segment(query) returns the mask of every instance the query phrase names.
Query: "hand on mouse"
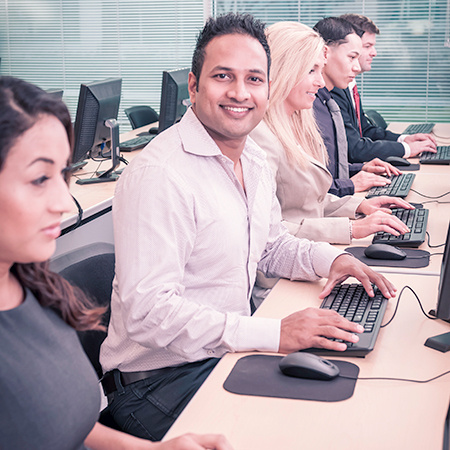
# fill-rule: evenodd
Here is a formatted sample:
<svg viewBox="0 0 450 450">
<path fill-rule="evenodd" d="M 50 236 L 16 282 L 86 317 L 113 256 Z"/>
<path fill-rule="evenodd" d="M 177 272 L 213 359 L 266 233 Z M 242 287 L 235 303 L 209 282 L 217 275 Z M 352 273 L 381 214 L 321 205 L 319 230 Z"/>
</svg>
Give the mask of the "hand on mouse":
<svg viewBox="0 0 450 450">
<path fill-rule="evenodd" d="M 319 296 L 319 298 L 324 298 L 331 293 L 332 288 L 337 284 L 343 282 L 349 277 L 354 277 L 360 281 L 371 298 L 375 295 L 372 287 L 372 283 L 378 287 L 384 297 L 388 298 L 395 297 L 396 289 L 390 281 L 380 274 L 376 272 L 353 256 L 347 253 L 345 253 L 337 257 L 333 262 L 331 266 L 327 282 Z"/>
<path fill-rule="evenodd" d="M 312 347 L 317 348 L 325 348 L 343 352 L 347 348 L 346 344 L 332 341 L 326 338 L 336 338 L 355 343 L 359 341 L 359 337 L 353 333 L 362 333 L 364 330 L 362 326 L 348 320 L 341 316 L 336 311 L 314 308 L 308 308 L 304 310 L 296 312 L 282 319 L 281 326 L 279 352 L 284 353 L 288 353 Z"/>
<path fill-rule="evenodd" d="M 387 162 L 382 160 L 378 158 L 374 158 L 374 159 L 370 161 L 363 164 L 362 170 L 368 172 L 374 173 L 374 174 L 390 176 L 393 175 L 400 175 L 402 172 L 396 167 Z"/>
</svg>

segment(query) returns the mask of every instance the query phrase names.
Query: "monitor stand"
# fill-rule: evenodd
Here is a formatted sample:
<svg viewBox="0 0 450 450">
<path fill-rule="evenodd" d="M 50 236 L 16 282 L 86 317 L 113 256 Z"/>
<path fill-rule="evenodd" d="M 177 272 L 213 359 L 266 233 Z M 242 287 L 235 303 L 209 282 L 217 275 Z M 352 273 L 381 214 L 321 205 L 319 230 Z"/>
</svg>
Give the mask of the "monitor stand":
<svg viewBox="0 0 450 450">
<path fill-rule="evenodd" d="M 119 126 L 118 122 L 114 119 L 109 119 L 105 121 L 105 125 L 110 128 L 111 144 L 111 156 L 112 166 L 106 171 L 102 172 L 98 172 L 98 177 L 92 178 L 78 179 L 75 183 L 82 185 L 87 184 L 91 184 L 116 181 L 120 175 L 116 171 L 120 164 L 119 132 Z"/>
<path fill-rule="evenodd" d="M 444 353 L 450 350 L 450 332 L 449 332 L 431 337 L 427 339 L 424 345 L 426 346 L 442 352 Z"/>
<path fill-rule="evenodd" d="M 70 172 L 73 173 L 77 172 L 77 171 L 82 169 L 87 163 L 87 161 L 85 160 L 83 160 L 76 163 L 70 165 Z"/>
</svg>

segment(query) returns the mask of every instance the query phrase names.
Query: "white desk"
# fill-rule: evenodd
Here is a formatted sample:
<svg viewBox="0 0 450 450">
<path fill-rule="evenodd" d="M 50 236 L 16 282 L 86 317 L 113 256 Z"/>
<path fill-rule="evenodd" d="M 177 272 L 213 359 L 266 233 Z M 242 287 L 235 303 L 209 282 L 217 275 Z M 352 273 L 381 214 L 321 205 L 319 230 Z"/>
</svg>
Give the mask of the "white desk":
<svg viewBox="0 0 450 450">
<path fill-rule="evenodd" d="M 221 361 L 165 436 L 165 441 L 186 432 L 203 433 L 223 433 L 237 450 L 313 450 L 395 450 L 399 449 L 418 450 L 441 450 L 444 420 L 448 407 L 450 387 L 450 375 L 426 384 L 407 383 L 396 381 L 358 381 L 352 398 L 334 403 L 233 395 L 221 387 L 237 360 L 247 354 L 227 354 Z M 396 377 L 427 379 L 450 369 L 450 353 L 443 354 L 422 345 L 429 336 L 450 331 L 450 325 L 439 321 L 431 321 L 423 316 L 412 294 L 408 292 L 403 298 L 397 315 L 392 324 L 381 330 L 375 350 L 364 359 L 347 359 L 360 366 L 360 377 Z M 255 315 L 262 317 L 283 317 L 298 309 L 321 304 L 317 298 L 324 282 L 304 283 L 281 280 Z M 412 285 L 428 309 L 435 306 L 438 278 L 401 275 L 388 275 L 398 287 L 406 284 Z M 390 317 L 395 305 L 391 301 L 385 317 Z"/>
<path fill-rule="evenodd" d="M 412 191 L 411 190 L 405 200 L 418 203 L 423 203 L 425 208 L 429 209 L 429 216 L 427 230 L 430 236 L 430 243 L 432 246 L 445 243 L 448 227 L 450 220 L 450 203 L 438 203 L 434 201 L 430 203 L 425 203 L 430 200 Z M 437 178 L 435 174 L 419 172 L 414 172 L 416 175 L 411 189 L 433 197 L 450 191 L 450 176 L 446 176 Z M 429 266 L 417 269 L 411 269 L 400 267 L 384 267 L 374 266 L 373 269 L 379 271 L 383 271 L 387 273 L 415 273 L 423 275 L 439 275 L 442 259 L 441 255 L 431 256 Z M 350 247 L 365 247 L 371 244 L 373 235 L 360 239 L 354 239 Z M 428 247 L 428 239 L 418 249 L 429 251 L 431 254 L 443 252 L 444 247 L 434 248 Z M 450 202 L 450 194 L 438 200 L 442 202 L 446 201 Z M 365 198 L 366 192 L 354 194 Z M 343 249 L 350 246 L 336 246 Z"/>
</svg>

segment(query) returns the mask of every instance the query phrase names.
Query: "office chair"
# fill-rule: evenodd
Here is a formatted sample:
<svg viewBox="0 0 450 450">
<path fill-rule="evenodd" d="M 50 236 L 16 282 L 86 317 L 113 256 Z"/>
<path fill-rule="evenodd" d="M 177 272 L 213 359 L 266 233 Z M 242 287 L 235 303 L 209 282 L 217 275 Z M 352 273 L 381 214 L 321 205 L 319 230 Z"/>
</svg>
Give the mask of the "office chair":
<svg viewBox="0 0 450 450">
<path fill-rule="evenodd" d="M 135 129 L 155 122 L 159 121 L 159 116 L 154 109 L 149 106 L 143 105 L 129 107 L 124 110 L 130 122 L 133 129 Z"/>
<path fill-rule="evenodd" d="M 83 290 L 96 305 L 109 307 L 111 298 L 115 264 L 114 245 L 105 243 L 98 243 L 81 247 L 58 257 L 51 261 L 50 269 L 58 273 L 71 283 Z M 91 330 L 87 331 L 78 331 L 77 333 L 83 348 L 97 373 L 98 377 L 102 378 L 102 370 L 99 361 L 100 346 L 106 337 L 106 332 Z M 100 414 L 99 422 L 112 428 L 119 429 L 106 407 Z M 108 308 L 101 322 L 107 327 L 110 319 L 110 309 Z"/>
<path fill-rule="evenodd" d="M 384 129 L 386 129 L 388 125 L 382 116 L 375 110 L 366 110 L 365 113 L 367 120 L 374 126 L 380 127 Z"/>
</svg>

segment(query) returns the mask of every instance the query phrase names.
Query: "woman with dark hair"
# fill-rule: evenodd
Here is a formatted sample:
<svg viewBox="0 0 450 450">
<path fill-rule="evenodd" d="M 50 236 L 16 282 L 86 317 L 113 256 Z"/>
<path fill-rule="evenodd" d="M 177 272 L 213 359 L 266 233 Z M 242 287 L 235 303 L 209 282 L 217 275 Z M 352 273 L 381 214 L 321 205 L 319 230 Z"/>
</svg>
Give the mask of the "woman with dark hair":
<svg viewBox="0 0 450 450">
<path fill-rule="evenodd" d="M 61 215 L 71 209 L 72 201 L 67 185 L 68 172 L 67 168 L 72 146 L 73 134 L 69 112 L 63 102 L 52 97 L 36 86 L 12 77 L 0 77 L 0 362 L 0 449 L 81 449 L 85 445 L 93 449 L 137 448 L 158 449 L 196 449 L 213 448 L 227 450 L 230 446 L 223 437 L 215 435 L 186 435 L 164 443 L 153 443 L 106 427 L 96 423 L 99 414 L 100 394 L 97 377 L 78 340 L 75 330 L 101 329 L 100 321 L 103 309 L 93 307 L 83 295 L 60 276 L 49 271 L 47 261 L 54 252 L 56 239 L 60 233 Z"/>
</svg>

